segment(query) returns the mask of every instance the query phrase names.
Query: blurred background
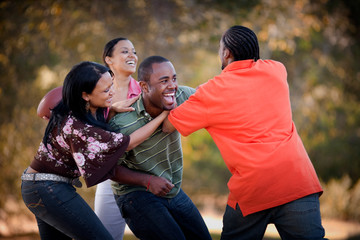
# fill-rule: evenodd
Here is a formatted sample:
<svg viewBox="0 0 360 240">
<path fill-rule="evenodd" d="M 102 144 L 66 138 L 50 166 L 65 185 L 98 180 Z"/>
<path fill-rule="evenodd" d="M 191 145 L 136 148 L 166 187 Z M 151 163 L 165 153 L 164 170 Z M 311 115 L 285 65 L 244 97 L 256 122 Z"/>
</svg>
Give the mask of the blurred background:
<svg viewBox="0 0 360 240">
<path fill-rule="evenodd" d="M 243 25 L 253 29 L 259 38 L 261 58 L 279 60 L 287 67 L 294 121 L 324 188 L 324 193 L 320 199 L 323 219 L 328 223 L 328 232 L 344 228 L 344 222 L 360 230 L 360 108 L 360 1 L 332 0 L 290 0 L 286 1 L 268 0 L 67 0 L 1 0 L 0 5 L 0 203 L 0 236 L 10 238 L 36 232 L 35 219 L 25 207 L 20 196 L 20 176 L 32 159 L 42 138 L 47 123 L 35 115 L 38 103 L 47 91 L 62 84 L 64 77 L 73 65 L 84 60 L 100 62 L 104 45 L 110 40 L 117 37 L 127 37 L 135 46 L 140 61 L 151 55 L 162 55 L 174 63 L 180 84 L 195 87 L 220 73 L 220 61 L 217 54 L 221 34 L 233 25 Z M 225 207 L 228 192 L 226 184 L 230 175 L 215 144 L 206 131 L 202 130 L 182 139 L 184 155 L 184 175 L 183 188 L 204 214 L 221 218 Z M 95 187 L 87 189 L 83 187 L 79 191 L 93 207 Z M 339 235 L 338 239 L 358 239 L 355 231 L 349 230 L 346 235 Z"/>
</svg>

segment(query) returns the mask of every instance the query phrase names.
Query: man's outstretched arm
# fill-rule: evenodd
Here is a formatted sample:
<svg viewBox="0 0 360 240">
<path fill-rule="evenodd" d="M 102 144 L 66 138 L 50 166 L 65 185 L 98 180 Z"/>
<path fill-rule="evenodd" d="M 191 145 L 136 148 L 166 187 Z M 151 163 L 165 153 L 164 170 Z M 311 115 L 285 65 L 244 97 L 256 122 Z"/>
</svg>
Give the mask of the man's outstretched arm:
<svg viewBox="0 0 360 240">
<path fill-rule="evenodd" d="M 176 130 L 176 129 L 173 125 L 169 120 L 167 116 L 163 122 L 162 129 L 162 131 L 166 133 L 170 133 Z"/>
</svg>

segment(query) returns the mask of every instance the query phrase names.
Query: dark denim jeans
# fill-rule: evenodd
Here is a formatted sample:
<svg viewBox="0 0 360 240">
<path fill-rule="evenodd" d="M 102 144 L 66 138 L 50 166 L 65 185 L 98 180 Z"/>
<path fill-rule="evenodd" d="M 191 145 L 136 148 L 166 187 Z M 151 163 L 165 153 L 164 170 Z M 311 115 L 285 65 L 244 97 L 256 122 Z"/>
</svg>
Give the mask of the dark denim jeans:
<svg viewBox="0 0 360 240">
<path fill-rule="evenodd" d="M 52 181 L 22 181 L 22 185 L 21 190 L 23 199 L 26 205 L 35 216 L 38 223 L 39 231 L 41 239 L 57 240 L 72 239 L 97 239 L 102 240 L 113 239 L 110 234 L 105 228 L 92 209 L 81 197 L 76 191 L 76 189 L 70 184 Z"/>
<path fill-rule="evenodd" d="M 198 210 L 189 197 L 181 190 L 174 198 L 167 199 L 169 198 L 158 197 L 149 192 L 141 191 L 137 191 L 122 195 L 115 195 L 116 201 L 126 222 L 136 237 L 142 240 L 165 240 L 169 239 L 174 240 L 183 240 L 187 239 L 200 240 L 211 240 L 211 236 L 203 219 Z"/>
<path fill-rule="evenodd" d="M 273 223 L 277 229 L 282 240 L 294 240 L 298 239 L 307 240 L 317 240 L 324 239 L 325 232 L 321 222 L 319 199 L 319 194 L 312 194 L 289 203 L 276 207 L 248 215 L 244 218 L 238 204 L 236 210 L 227 205 L 223 220 L 223 231 L 221 236 L 221 240 L 252 240 L 263 239 L 266 228 L 269 223 Z"/>
</svg>

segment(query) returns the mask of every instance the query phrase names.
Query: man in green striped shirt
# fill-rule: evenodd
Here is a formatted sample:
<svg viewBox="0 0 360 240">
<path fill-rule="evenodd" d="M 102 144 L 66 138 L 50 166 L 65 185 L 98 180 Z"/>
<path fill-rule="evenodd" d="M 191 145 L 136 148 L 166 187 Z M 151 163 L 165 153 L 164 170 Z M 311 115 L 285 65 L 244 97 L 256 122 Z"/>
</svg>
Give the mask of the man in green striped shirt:
<svg viewBox="0 0 360 240">
<path fill-rule="evenodd" d="M 138 238 L 143 239 L 211 239 L 209 232 L 199 212 L 188 196 L 181 190 L 183 159 L 180 134 L 176 131 L 170 134 L 164 133 L 160 127 L 144 142 L 125 154 L 118 162 L 131 169 L 146 173 L 150 175 L 164 178 L 173 184 L 173 188 L 169 191 L 156 195 L 149 191 L 149 186 L 151 182 L 151 177 L 149 177 L 147 187 L 122 184 L 113 181 L 112 186 L 118 206 L 129 227 Z M 109 123 L 114 129 L 127 135 L 146 124 L 165 110 L 171 110 L 185 101 L 196 91 L 192 87 L 178 86 L 174 67 L 169 60 L 159 56 L 153 56 L 146 59 L 140 64 L 138 72 L 139 83 L 142 89 L 142 96 L 132 105 L 135 111 L 116 114 Z"/>
</svg>

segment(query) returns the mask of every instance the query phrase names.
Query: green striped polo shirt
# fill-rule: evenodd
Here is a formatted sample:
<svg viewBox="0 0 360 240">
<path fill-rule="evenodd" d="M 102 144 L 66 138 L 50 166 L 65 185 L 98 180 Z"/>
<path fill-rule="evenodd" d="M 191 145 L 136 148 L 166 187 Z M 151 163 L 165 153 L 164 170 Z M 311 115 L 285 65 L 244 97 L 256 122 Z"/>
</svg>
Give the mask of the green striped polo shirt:
<svg viewBox="0 0 360 240">
<path fill-rule="evenodd" d="M 159 127 L 148 139 L 133 149 L 125 153 L 120 159 L 118 164 L 122 164 L 131 169 L 140 171 L 166 178 L 176 186 L 165 197 L 170 198 L 176 196 L 180 189 L 182 180 L 183 162 L 183 158 L 181 144 L 181 136 L 177 130 L 169 134 L 162 132 L 161 127 Z M 151 120 L 151 116 L 145 111 L 142 96 L 132 105 L 136 110 L 131 112 L 118 113 L 109 122 L 110 126 L 118 132 L 129 135 L 137 129 L 143 126 Z M 122 195 L 134 191 L 145 191 L 145 187 L 139 186 L 129 185 L 112 182 L 112 188 L 115 194 Z M 176 100 L 178 106 L 190 97 L 189 96 L 195 92 L 195 89 L 184 86 L 179 86 L 176 95 Z"/>
</svg>

